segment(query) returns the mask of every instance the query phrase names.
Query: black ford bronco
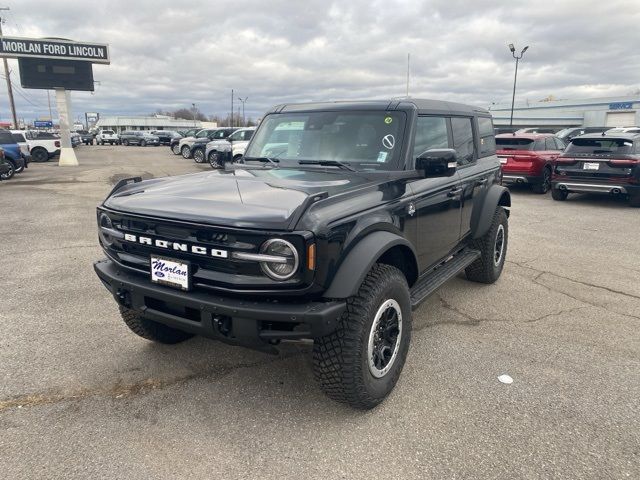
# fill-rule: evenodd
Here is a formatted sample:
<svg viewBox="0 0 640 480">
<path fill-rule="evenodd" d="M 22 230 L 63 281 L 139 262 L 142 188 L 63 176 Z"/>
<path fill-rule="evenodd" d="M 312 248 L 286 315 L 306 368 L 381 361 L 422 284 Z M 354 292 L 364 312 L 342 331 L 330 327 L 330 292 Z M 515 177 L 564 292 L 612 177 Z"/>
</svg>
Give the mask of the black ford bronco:
<svg viewBox="0 0 640 480">
<path fill-rule="evenodd" d="M 97 211 L 99 239 L 107 258 L 95 263 L 95 271 L 119 305 L 123 320 L 135 334 L 158 343 L 179 343 L 195 334 L 272 352 L 280 341 L 312 339 L 314 373 L 323 391 L 332 398 L 359 408 L 372 408 L 381 402 L 395 386 L 407 357 L 412 329 L 412 313 L 428 295 L 463 270 L 469 280 L 492 284 L 502 273 L 507 248 L 510 193 L 500 185 L 500 162 L 496 156 L 492 120 L 487 110 L 441 101 L 406 99 L 402 100 L 281 105 L 267 113 L 251 141 L 241 162 L 228 164 L 225 169 L 152 180 L 128 179 L 118 183 Z"/>
</svg>

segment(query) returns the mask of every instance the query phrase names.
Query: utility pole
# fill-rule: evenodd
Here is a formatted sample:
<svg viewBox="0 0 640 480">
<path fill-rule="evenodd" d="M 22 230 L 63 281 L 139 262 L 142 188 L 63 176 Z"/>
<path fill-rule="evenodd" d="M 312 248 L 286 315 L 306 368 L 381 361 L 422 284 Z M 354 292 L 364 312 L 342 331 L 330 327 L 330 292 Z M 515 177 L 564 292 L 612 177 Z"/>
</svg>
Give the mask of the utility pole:
<svg viewBox="0 0 640 480">
<path fill-rule="evenodd" d="M 50 96 L 50 91 L 48 90 L 47 89 L 48 105 L 50 117 L 50 121 L 52 122 L 53 121 L 52 112 Z"/>
<path fill-rule="evenodd" d="M 410 53 L 408 53 L 407 56 L 407 71 L 406 90 L 406 96 L 409 97 L 409 91 L 410 71 Z"/>
<path fill-rule="evenodd" d="M 5 76 L 9 98 L 10 107 L 11 109 L 14 128 L 19 128 L 17 118 L 11 82 L 10 75 L 7 58 L 3 57 L 3 62 L 4 66 Z M 2 30 L 2 23 L 4 22 L 4 18 L 0 17 L 0 39 L 3 35 Z M 0 11 L 8 11 L 11 9 L 8 7 L 0 7 Z"/>
<path fill-rule="evenodd" d="M 196 127 L 196 113 L 197 109 L 196 108 L 196 104 L 192 102 L 193 116 L 194 127 Z"/>
<path fill-rule="evenodd" d="M 234 91 L 232 88 L 231 93 L 231 107 L 230 122 L 230 126 L 233 127 L 234 121 L 233 123 L 234 109 Z"/>
<path fill-rule="evenodd" d="M 242 125 L 243 127 L 246 126 L 245 117 L 245 102 L 247 101 L 248 97 L 246 97 L 243 99 L 240 97 L 238 97 L 238 99 L 241 103 L 242 101 Z"/>
</svg>

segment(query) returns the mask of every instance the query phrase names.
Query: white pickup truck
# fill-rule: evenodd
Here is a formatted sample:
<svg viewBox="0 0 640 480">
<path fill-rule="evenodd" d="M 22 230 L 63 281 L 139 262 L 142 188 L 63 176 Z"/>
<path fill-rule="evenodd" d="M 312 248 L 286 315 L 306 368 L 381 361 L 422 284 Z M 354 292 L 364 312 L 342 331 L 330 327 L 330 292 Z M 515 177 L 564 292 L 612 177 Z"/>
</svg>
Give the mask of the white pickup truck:
<svg viewBox="0 0 640 480">
<path fill-rule="evenodd" d="M 53 134 L 47 132 L 43 132 L 23 130 L 22 131 L 14 130 L 13 133 L 21 133 L 27 141 L 30 148 L 31 161 L 36 162 L 45 162 L 54 157 L 59 155 L 61 145 L 59 137 Z"/>
<path fill-rule="evenodd" d="M 95 138 L 98 145 L 103 145 L 107 143 L 111 145 L 118 144 L 119 142 L 119 136 L 112 130 L 106 130 L 100 129 L 97 134 Z"/>
</svg>

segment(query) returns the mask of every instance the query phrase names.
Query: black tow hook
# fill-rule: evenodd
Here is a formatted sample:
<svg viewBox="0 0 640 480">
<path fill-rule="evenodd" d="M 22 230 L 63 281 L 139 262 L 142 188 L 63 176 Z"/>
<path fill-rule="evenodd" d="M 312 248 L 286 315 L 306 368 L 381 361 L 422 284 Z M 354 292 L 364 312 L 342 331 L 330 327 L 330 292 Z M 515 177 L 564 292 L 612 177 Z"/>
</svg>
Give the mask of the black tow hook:
<svg viewBox="0 0 640 480">
<path fill-rule="evenodd" d="M 121 305 L 125 307 L 130 308 L 132 304 L 131 301 L 131 297 L 130 293 L 126 290 L 122 289 L 118 289 L 115 295 L 116 299 Z"/>
</svg>

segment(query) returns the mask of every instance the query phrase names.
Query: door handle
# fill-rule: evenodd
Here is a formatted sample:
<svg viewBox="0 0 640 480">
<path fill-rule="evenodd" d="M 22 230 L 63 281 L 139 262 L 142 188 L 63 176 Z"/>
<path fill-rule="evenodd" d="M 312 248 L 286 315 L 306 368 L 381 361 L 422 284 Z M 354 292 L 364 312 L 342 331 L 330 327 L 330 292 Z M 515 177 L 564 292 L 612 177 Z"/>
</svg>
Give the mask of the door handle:
<svg viewBox="0 0 640 480">
<path fill-rule="evenodd" d="M 460 188 L 455 188 L 451 190 L 447 193 L 448 198 L 449 197 L 455 197 L 462 193 L 464 189 Z"/>
<path fill-rule="evenodd" d="M 488 183 L 488 179 L 486 178 L 479 180 L 476 181 L 476 185 L 479 186 L 484 186 Z"/>
</svg>

